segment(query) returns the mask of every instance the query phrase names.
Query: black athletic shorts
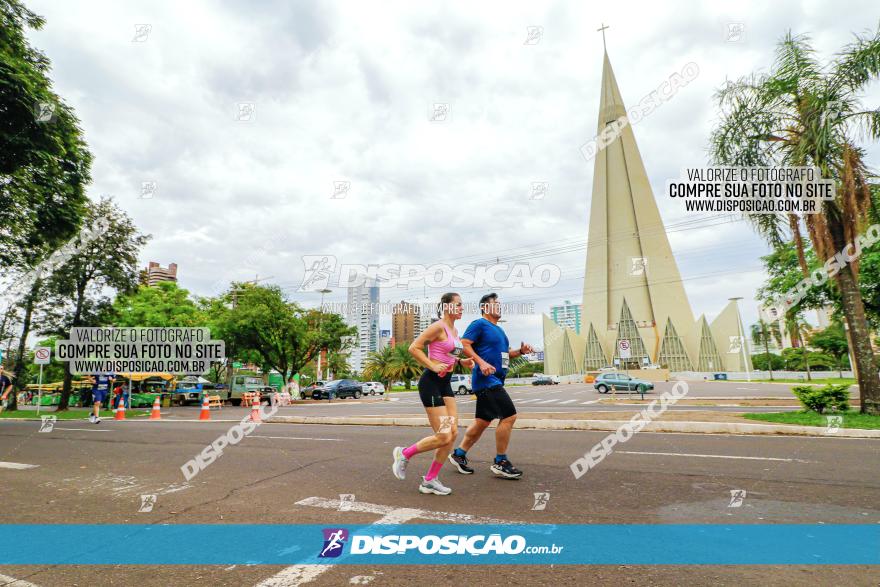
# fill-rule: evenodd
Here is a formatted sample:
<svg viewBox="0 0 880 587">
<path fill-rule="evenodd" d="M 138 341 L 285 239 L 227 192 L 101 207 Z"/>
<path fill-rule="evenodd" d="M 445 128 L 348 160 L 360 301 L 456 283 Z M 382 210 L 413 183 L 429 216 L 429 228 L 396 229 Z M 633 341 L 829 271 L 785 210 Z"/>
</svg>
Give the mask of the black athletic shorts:
<svg viewBox="0 0 880 587">
<path fill-rule="evenodd" d="M 474 391 L 474 394 L 477 396 L 476 405 L 475 417 L 490 422 L 495 419 L 505 419 L 518 413 L 508 393 L 503 386 L 499 385 L 490 388 Z"/>
<path fill-rule="evenodd" d="M 451 376 L 448 372 L 443 378 L 431 370 L 425 369 L 418 382 L 419 395 L 422 402 L 425 407 L 439 407 L 446 406 L 442 397 L 455 397 L 451 387 Z"/>
</svg>

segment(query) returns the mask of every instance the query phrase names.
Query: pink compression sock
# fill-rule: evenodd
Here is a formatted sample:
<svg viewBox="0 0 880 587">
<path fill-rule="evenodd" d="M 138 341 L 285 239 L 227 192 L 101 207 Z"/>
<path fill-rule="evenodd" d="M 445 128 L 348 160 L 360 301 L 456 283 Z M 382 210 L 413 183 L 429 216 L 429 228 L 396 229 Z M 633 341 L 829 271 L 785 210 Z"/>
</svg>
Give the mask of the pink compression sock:
<svg viewBox="0 0 880 587">
<path fill-rule="evenodd" d="M 418 453 L 417 444 L 414 444 L 409 447 L 405 448 L 404 448 L 402 452 L 404 456 L 408 459 L 409 459 L 414 455 Z"/>
<path fill-rule="evenodd" d="M 425 477 L 425 481 L 431 481 L 437 477 L 444 463 L 434 460 L 431 464 L 428 472 Z"/>
</svg>

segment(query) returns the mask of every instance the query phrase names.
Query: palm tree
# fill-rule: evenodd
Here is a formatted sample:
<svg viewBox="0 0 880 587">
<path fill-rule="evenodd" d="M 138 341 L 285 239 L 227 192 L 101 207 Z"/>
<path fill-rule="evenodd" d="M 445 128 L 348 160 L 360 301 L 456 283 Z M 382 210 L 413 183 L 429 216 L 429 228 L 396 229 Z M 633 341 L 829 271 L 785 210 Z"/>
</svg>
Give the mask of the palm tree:
<svg viewBox="0 0 880 587">
<path fill-rule="evenodd" d="M 781 333 L 777 322 L 768 323 L 759 319 L 759 321 L 751 326 L 751 336 L 753 343 L 757 346 L 763 344 L 765 348 L 765 353 L 770 380 L 773 381 L 773 374 L 771 356 L 769 345 L 771 337 L 776 341 L 778 347 L 781 347 Z"/>
<path fill-rule="evenodd" d="M 785 327 L 790 336 L 793 336 L 798 343 L 799 347 L 803 353 L 804 361 L 806 370 L 807 380 L 812 381 L 810 364 L 809 359 L 809 352 L 805 344 L 805 335 L 809 335 L 811 328 L 809 324 L 797 313 L 793 311 L 790 311 L 785 314 Z"/>
<path fill-rule="evenodd" d="M 868 221 L 871 187 L 862 149 L 856 143 L 856 134 L 875 140 L 880 137 L 880 110 L 871 111 L 861 106 L 860 97 L 866 86 L 880 75 L 880 33 L 880 29 L 864 36 L 858 36 L 825 67 L 818 63 L 808 37 L 787 33 L 778 46 L 775 62 L 769 75 L 748 77 L 728 85 L 717 93 L 722 118 L 712 134 L 710 151 L 714 164 L 734 166 L 808 166 L 817 168 L 823 178 L 834 180 L 835 199 L 822 201 L 820 212 L 803 216 L 759 214 L 747 216 L 761 236 L 774 246 L 793 238 L 798 252 L 801 268 L 806 271 L 800 226 L 805 225 L 816 254 L 823 263 L 855 240 Z M 869 329 L 858 283 L 858 263 L 853 261 L 842 268 L 833 278 L 841 296 L 841 307 L 847 324 L 856 365 L 863 413 L 880 413 L 880 378 L 871 345 Z"/>
<path fill-rule="evenodd" d="M 400 380 L 404 381 L 405 388 L 408 392 L 411 388 L 411 380 L 420 375 L 423 369 L 416 359 L 410 354 L 407 347 L 403 345 L 393 347 L 391 359 L 389 366 L 389 375 L 395 380 Z"/>
<path fill-rule="evenodd" d="M 363 371 L 363 378 L 370 380 L 377 380 L 382 382 L 386 388 L 385 399 L 389 398 L 391 389 L 392 377 L 390 374 L 390 369 L 393 356 L 393 347 L 387 346 L 380 351 L 369 353 L 365 361 Z"/>
</svg>

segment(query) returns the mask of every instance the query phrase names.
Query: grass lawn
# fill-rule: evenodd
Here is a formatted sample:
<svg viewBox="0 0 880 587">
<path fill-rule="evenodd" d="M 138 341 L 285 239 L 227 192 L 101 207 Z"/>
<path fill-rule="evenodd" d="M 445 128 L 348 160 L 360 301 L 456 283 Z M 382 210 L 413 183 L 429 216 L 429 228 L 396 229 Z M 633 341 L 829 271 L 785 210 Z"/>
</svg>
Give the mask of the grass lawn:
<svg viewBox="0 0 880 587">
<path fill-rule="evenodd" d="M 84 409 L 73 408 L 63 412 L 56 412 L 54 406 L 49 406 L 45 407 L 41 407 L 39 417 L 46 416 L 56 416 L 58 420 L 69 420 L 86 419 L 92 411 Z M 36 419 L 38 416 L 35 409 L 29 408 L 10 412 L 4 410 L 0 415 L 0 419 Z M 143 410 L 126 410 L 126 417 L 135 417 L 148 415 L 149 411 Z M 112 419 L 115 413 L 110 410 L 101 410 L 100 415 L 101 418 Z"/>
<path fill-rule="evenodd" d="M 811 411 L 807 412 L 758 413 L 749 413 L 743 414 L 744 418 L 767 422 L 793 424 L 808 426 L 827 426 L 827 415 L 843 415 L 842 428 L 871 429 L 880 429 L 880 416 L 864 414 L 854 411 L 842 412 L 833 412 L 829 414 L 820 414 Z"/>
<path fill-rule="evenodd" d="M 855 385 L 857 381 L 853 378 L 838 378 L 814 378 L 811 382 L 805 379 L 779 378 L 775 378 L 771 381 L 770 379 L 752 379 L 751 382 L 755 383 L 759 382 L 770 383 L 791 383 L 824 385 L 829 383 L 836 384 L 842 384 L 847 383 L 851 385 Z M 743 380 L 735 380 L 738 382 L 743 382 Z"/>
</svg>

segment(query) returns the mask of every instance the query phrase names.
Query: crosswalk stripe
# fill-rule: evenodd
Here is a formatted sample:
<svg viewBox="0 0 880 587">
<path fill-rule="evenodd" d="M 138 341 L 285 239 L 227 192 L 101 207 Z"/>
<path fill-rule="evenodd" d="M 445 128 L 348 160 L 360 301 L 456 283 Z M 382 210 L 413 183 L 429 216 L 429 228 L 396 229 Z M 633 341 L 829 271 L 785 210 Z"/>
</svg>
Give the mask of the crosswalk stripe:
<svg viewBox="0 0 880 587">
<path fill-rule="evenodd" d="M 570 399 L 572 400 L 567 400 L 559 403 L 563 404 L 568 404 L 578 401 L 574 399 Z"/>
</svg>

